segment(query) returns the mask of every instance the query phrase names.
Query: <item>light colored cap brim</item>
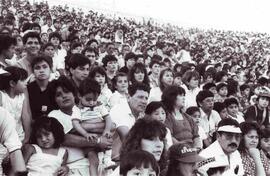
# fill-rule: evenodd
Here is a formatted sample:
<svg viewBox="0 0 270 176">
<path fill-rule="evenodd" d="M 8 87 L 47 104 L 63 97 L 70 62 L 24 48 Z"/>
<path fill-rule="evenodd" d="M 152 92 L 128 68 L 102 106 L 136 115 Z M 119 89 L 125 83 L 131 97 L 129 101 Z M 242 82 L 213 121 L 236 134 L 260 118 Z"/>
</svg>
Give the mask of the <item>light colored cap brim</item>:
<svg viewBox="0 0 270 176">
<path fill-rule="evenodd" d="M 236 133 L 242 133 L 240 128 L 232 125 L 227 125 L 219 127 L 217 131 L 225 132 Z"/>
</svg>

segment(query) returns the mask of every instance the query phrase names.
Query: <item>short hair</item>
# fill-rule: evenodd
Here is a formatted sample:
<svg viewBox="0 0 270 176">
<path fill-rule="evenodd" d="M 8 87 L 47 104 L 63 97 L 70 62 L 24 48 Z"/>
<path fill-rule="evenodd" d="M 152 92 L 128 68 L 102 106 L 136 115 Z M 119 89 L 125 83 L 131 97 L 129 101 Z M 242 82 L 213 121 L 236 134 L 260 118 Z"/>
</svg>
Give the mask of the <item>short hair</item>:
<svg viewBox="0 0 270 176">
<path fill-rule="evenodd" d="M 28 32 L 23 36 L 22 41 L 23 39 L 23 44 L 25 45 L 29 37 L 30 38 L 34 38 L 38 39 L 39 43 L 41 43 L 41 39 L 39 34 L 37 32 L 31 31 L 29 32 Z"/>
<path fill-rule="evenodd" d="M 217 111 L 219 114 L 222 110 L 226 109 L 226 107 L 224 103 L 225 102 L 215 102 L 214 105 L 213 110 Z"/>
<path fill-rule="evenodd" d="M 88 47 L 86 47 L 82 50 L 82 54 L 85 55 L 86 52 L 90 52 L 95 53 L 96 56 L 98 56 L 98 52 L 93 48 L 86 46 Z"/>
<path fill-rule="evenodd" d="M 122 72 L 118 72 L 114 77 L 112 80 L 112 84 L 114 92 L 116 90 L 116 86 L 118 78 L 121 77 L 126 77 L 128 82 L 128 75 L 126 73 Z"/>
<path fill-rule="evenodd" d="M 269 128 L 264 128 L 260 130 L 261 139 L 262 138 L 270 138 L 270 128 L 268 127 Z"/>
<path fill-rule="evenodd" d="M 219 120 L 218 127 L 221 127 L 227 125 L 231 125 L 236 127 L 240 127 L 240 124 L 235 120 L 231 118 L 224 118 L 226 119 L 222 119 L 220 122 Z"/>
<path fill-rule="evenodd" d="M 213 87 L 216 87 L 216 84 L 215 84 L 211 82 L 212 83 L 207 83 L 203 86 L 203 90 L 208 90 Z"/>
<path fill-rule="evenodd" d="M 152 66 L 156 64 L 160 65 L 160 61 L 156 60 L 152 60 L 149 65 L 149 69 L 150 68 L 154 67 Z"/>
<path fill-rule="evenodd" d="M 10 89 L 10 81 L 14 81 L 16 83 L 20 80 L 22 81 L 27 79 L 28 75 L 27 71 L 25 69 L 14 66 L 10 66 L 3 69 L 8 72 L 9 72 L 9 75 L 7 75 L 3 76 L 3 80 L 2 78 L 0 79 L 4 81 L 1 81 L 0 88 L 1 90 L 5 90 L 6 91 Z"/>
<path fill-rule="evenodd" d="M 165 106 L 167 108 L 168 112 L 172 112 L 174 109 L 175 102 L 177 98 L 178 95 L 185 95 L 185 90 L 181 87 L 174 85 L 170 86 L 169 86 L 166 88 L 164 90 L 161 97 L 162 102 Z"/>
<path fill-rule="evenodd" d="M 105 78 L 105 83 L 109 82 L 108 81 L 108 77 L 106 72 L 104 68 L 100 66 L 96 66 L 98 67 L 94 67 L 91 71 L 90 70 L 89 77 L 94 79 L 94 77 L 95 77 L 97 73 L 103 75 Z"/>
<path fill-rule="evenodd" d="M 154 101 L 150 102 L 146 107 L 145 112 L 146 115 L 150 115 L 156 110 L 160 108 L 163 108 L 166 112 L 166 108 L 161 101 Z"/>
<path fill-rule="evenodd" d="M 39 56 L 35 56 L 32 61 L 31 63 L 31 67 L 33 71 L 34 70 L 34 66 L 38 63 L 42 62 L 43 61 L 47 63 L 49 65 L 50 69 L 52 69 L 53 63 L 53 61 L 51 57 L 50 56 L 42 55 L 37 55 Z"/>
<path fill-rule="evenodd" d="M 62 36 L 57 32 L 54 32 L 50 33 L 49 37 L 49 41 L 54 37 L 59 39 L 59 45 L 62 41 Z"/>
<path fill-rule="evenodd" d="M 84 66 L 88 64 L 89 64 L 90 67 L 90 62 L 88 58 L 82 54 L 76 53 L 77 54 L 72 54 L 68 61 L 68 64 L 69 68 L 75 69 L 80 66 Z"/>
<path fill-rule="evenodd" d="M 268 79 L 264 77 L 260 77 L 257 82 L 258 84 L 262 85 L 266 85 L 268 83 Z"/>
<path fill-rule="evenodd" d="M 250 86 L 248 84 L 244 84 L 240 86 L 240 91 L 243 91 L 249 88 L 250 90 Z"/>
<path fill-rule="evenodd" d="M 218 92 L 221 88 L 226 87 L 228 90 L 228 85 L 227 84 L 222 82 L 223 83 L 218 83 L 216 87 L 217 91 Z"/>
<path fill-rule="evenodd" d="M 215 78 L 215 82 L 220 82 L 223 77 L 228 75 L 227 74 L 225 71 L 220 71 L 216 73 Z"/>
<path fill-rule="evenodd" d="M 156 175 L 159 175 L 159 166 L 156 160 L 153 155 L 146 151 L 140 150 L 135 150 L 130 152 L 129 152 L 124 155 L 121 157 L 120 166 L 120 174 L 124 176 L 126 176 L 128 172 L 129 171 L 134 168 L 138 168 L 138 169 L 142 167 L 146 168 L 150 168 L 150 167 L 155 171 Z"/>
<path fill-rule="evenodd" d="M 41 48 L 41 52 L 42 50 L 44 52 L 47 47 L 52 46 L 54 49 L 55 47 L 51 42 L 47 42 L 49 43 L 45 43 Z"/>
<path fill-rule="evenodd" d="M 82 47 L 82 43 L 78 42 L 73 42 L 71 45 L 70 50 L 72 50 L 78 47 Z"/>
<path fill-rule="evenodd" d="M 54 86 L 53 93 L 54 98 L 56 94 L 56 89 L 59 87 L 61 87 L 64 91 L 69 92 L 70 92 L 75 96 L 73 97 L 77 97 L 77 91 L 75 85 L 65 76 L 61 76 L 56 80 L 54 80 L 52 85 Z"/>
<path fill-rule="evenodd" d="M 118 61 L 116 57 L 113 55 L 106 55 L 102 60 L 103 66 L 106 67 L 108 63 L 108 62 L 113 61 Z"/>
<path fill-rule="evenodd" d="M 37 138 L 40 134 L 41 130 L 45 130 L 53 133 L 54 139 L 55 139 L 55 143 L 53 145 L 54 148 L 57 148 L 61 146 L 61 145 L 64 141 L 64 135 L 65 137 L 64 129 L 61 123 L 56 119 L 52 117 L 45 116 L 41 116 L 43 117 L 38 118 L 34 121 L 31 135 L 31 140 L 30 138 L 31 143 L 36 144 L 37 144 Z"/>
<path fill-rule="evenodd" d="M 196 112 L 200 112 L 200 109 L 196 106 L 193 106 L 189 107 L 186 111 L 186 112 L 188 115 L 192 115 Z"/>
<path fill-rule="evenodd" d="M 78 89 L 78 91 L 81 97 L 82 96 L 83 96 L 87 94 L 91 93 L 99 95 L 101 92 L 101 87 L 98 82 L 91 78 L 86 78 L 88 79 L 83 80 L 80 85 Z"/>
<path fill-rule="evenodd" d="M 131 84 L 133 85 L 129 86 L 128 92 L 131 97 L 138 91 L 136 90 L 140 90 L 145 91 L 149 93 L 150 91 L 150 87 L 145 84 L 141 83 L 137 83 L 135 84 Z"/>
<path fill-rule="evenodd" d="M 38 27 L 40 30 L 41 32 L 41 26 L 37 23 L 32 23 L 31 25 L 31 29 L 35 28 L 33 27 Z"/>
<path fill-rule="evenodd" d="M 136 61 L 136 55 L 132 52 L 130 52 L 126 54 L 124 59 L 126 60 L 124 61 L 128 61 L 130 59 L 135 59 Z"/>
<path fill-rule="evenodd" d="M 199 103 L 200 103 L 205 99 L 209 97 L 214 97 L 214 94 L 211 92 L 207 90 L 203 90 L 201 91 L 197 94 L 196 99 L 197 105 L 199 105 Z"/>
<path fill-rule="evenodd" d="M 3 51 L 9 49 L 10 46 L 12 45 L 16 45 L 17 43 L 16 38 L 12 37 L 8 35 L 0 35 L 0 42 L 1 40 L 0 45 L 0 53 L 1 55 Z"/>
<path fill-rule="evenodd" d="M 236 104 L 238 107 L 239 103 L 238 100 L 236 98 L 232 97 L 230 98 L 226 98 L 224 101 L 225 106 L 227 107 L 233 104 Z"/>
<path fill-rule="evenodd" d="M 86 44 L 86 46 L 89 46 L 93 43 L 97 43 L 98 45 L 98 41 L 96 39 L 93 39 L 89 40 Z"/>
</svg>

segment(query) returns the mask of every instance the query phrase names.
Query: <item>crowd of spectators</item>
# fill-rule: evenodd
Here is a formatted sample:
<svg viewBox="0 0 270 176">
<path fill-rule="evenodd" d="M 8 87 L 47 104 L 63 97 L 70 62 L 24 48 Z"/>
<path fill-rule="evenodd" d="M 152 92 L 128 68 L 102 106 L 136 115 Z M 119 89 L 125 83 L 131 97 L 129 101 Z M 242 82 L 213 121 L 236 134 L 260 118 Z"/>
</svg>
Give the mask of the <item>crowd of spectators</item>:
<svg viewBox="0 0 270 176">
<path fill-rule="evenodd" d="M 149 20 L 139 21 L 124 17 L 110 16 L 91 10 L 86 12 L 63 5 L 51 7 L 45 2 L 31 4 L 27 1 L 13 0 L 8 1 L 2 0 L 0 8 L 0 139 L 0 161 L 5 175 L 68 175 L 72 176 L 119 175 L 127 176 L 134 175 L 165 175 L 169 176 L 180 175 L 188 176 L 199 175 L 244 175 L 259 176 L 270 175 L 270 121 L 269 117 L 270 87 L 270 35 L 266 33 L 216 30 L 212 29 L 184 28 L 170 24 L 162 24 Z"/>
</svg>

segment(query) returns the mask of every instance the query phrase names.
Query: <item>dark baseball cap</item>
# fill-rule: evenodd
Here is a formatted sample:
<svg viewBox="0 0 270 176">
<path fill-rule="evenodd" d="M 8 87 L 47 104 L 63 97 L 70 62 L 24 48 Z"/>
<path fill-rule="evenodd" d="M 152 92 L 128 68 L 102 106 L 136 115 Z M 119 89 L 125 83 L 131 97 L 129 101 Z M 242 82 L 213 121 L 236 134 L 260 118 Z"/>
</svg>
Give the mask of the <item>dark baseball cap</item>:
<svg viewBox="0 0 270 176">
<path fill-rule="evenodd" d="M 204 158 L 200 157 L 197 152 L 197 150 L 196 148 L 192 148 L 190 145 L 186 144 L 175 144 L 169 148 L 169 158 L 173 160 L 175 160 L 186 163 L 194 163 L 199 162 L 204 160 Z"/>
</svg>

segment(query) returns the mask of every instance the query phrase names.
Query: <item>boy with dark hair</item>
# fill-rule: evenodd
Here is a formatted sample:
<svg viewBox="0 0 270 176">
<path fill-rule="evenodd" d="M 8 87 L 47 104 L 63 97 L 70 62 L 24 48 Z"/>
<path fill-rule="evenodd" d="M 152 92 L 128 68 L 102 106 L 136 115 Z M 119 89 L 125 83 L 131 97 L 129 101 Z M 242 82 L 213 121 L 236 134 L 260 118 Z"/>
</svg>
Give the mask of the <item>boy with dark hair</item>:
<svg viewBox="0 0 270 176">
<path fill-rule="evenodd" d="M 217 94 L 215 96 L 214 101 L 217 102 L 225 102 L 223 101 L 227 98 L 228 92 L 228 85 L 225 83 L 222 82 L 216 85 L 218 86 L 216 86 Z"/>
<path fill-rule="evenodd" d="M 91 70 L 95 67 L 100 65 L 99 64 L 97 61 L 98 55 L 98 51 L 97 53 L 96 49 L 92 48 L 88 46 L 82 50 L 82 54 L 84 55 L 89 59 L 91 66 L 90 70 Z"/>
<path fill-rule="evenodd" d="M 238 121 L 239 124 L 245 121 L 243 117 L 243 115 L 240 111 L 239 113 L 239 103 L 237 99 L 233 97 L 231 98 L 229 98 L 225 99 L 224 103 L 226 107 L 228 113 L 228 117 L 233 119 L 237 121 Z"/>
<path fill-rule="evenodd" d="M 85 56 L 81 54 L 74 54 L 69 58 L 68 63 L 68 65 L 69 71 L 71 75 L 70 76 L 71 80 L 75 86 L 76 87 L 78 88 L 81 82 L 88 77 L 90 69 L 90 63 L 89 59 Z"/>
</svg>

